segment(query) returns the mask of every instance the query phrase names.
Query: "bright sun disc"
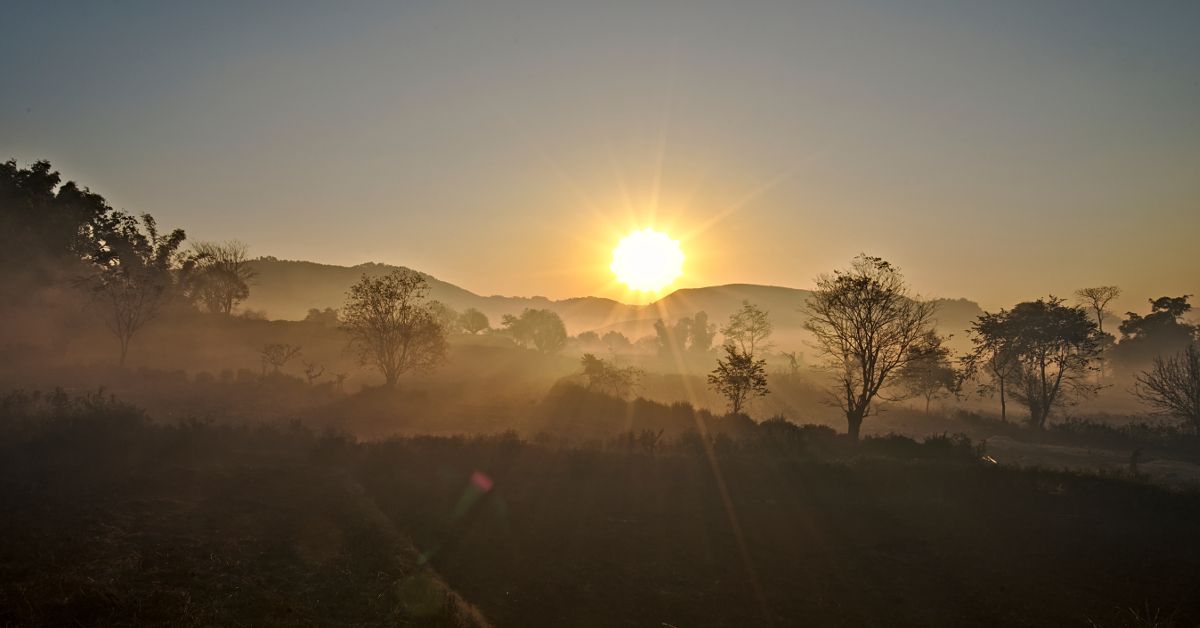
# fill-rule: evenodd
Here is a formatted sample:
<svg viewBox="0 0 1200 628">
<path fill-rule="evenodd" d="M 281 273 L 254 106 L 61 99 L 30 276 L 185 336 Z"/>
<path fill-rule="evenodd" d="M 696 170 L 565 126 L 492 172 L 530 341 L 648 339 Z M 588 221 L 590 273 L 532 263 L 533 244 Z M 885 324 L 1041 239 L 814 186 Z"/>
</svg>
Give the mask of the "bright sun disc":
<svg viewBox="0 0 1200 628">
<path fill-rule="evenodd" d="M 614 250 L 611 268 L 618 280 L 634 290 L 641 291 L 658 291 L 669 285 L 681 275 L 684 258 L 679 241 L 672 239 L 664 233 L 648 228 L 630 234 L 622 239 Z"/>
</svg>

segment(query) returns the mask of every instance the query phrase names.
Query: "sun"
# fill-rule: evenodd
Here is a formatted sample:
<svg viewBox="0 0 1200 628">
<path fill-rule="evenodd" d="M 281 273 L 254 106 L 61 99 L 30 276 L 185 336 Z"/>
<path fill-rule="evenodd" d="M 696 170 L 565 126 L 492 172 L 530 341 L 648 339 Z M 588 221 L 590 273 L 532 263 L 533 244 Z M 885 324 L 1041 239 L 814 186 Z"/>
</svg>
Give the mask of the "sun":
<svg viewBox="0 0 1200 628">
<path fill-rule="evenodd" d="M 610 268 L 621 283 L 636 291 L 657 292 L 668 286 L 681 275 L 684 256 L 679 241 L 672 239 L 666 234 L 650 228 L 646 228 L 629 234 L 620 240 L 613 252 L 613 260 Z"/>
</svg>

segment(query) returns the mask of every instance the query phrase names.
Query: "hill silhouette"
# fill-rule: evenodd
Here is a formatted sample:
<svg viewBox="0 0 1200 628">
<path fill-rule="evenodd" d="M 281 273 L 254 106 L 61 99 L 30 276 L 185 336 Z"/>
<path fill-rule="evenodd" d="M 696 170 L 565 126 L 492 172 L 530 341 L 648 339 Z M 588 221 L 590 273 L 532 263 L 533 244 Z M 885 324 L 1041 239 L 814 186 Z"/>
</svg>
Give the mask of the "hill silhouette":
<svg viewBox="0 0 1200 628">
<path fill-rule="evenodd" d="M 670 321 L 704 310 L 719 326 L 747 300 L 769 311 L 775 326 L 775 341 L 788 344 L 804 337 L 802 326 L 807 317 L 802 310 L 811 292 L 803 289 L 767 285 L 737 284 L 678 289 L 647 305 L 630 305 L 606 298 L 589 296 L 557 300 L 541 296 L 521 297 L 496 295 L 484 296 L 421 272 L 430 285 L 430 297 L 459 310 L 475 308 L 485 313 L 496 327 L 504 314 L 518 314 L 526 308 L 548 309 L 560 314 L 571 334 L 592 330 L 602 333 L 611 330 L 619 331 L 632 339 L 654 334 L 653 323 L 660 318 Z M 245 308 L 265 311 L 270 318 L 296 320 L 304 318 L 310 308 L 337 308 L 343 302 L 347 289 L 364 274 L 374 276 L 386 274 L 401 267 L 376 263 L 366 263 L 350 267 L 261 257 L 250 264 L 258 274 Z M 971 321 L 983 312 L 977 303 L 966 299 L 937 299 L 939 328 L 946 334 L 955 334 L 955 341 L 962 340 Z"/>
</svg>

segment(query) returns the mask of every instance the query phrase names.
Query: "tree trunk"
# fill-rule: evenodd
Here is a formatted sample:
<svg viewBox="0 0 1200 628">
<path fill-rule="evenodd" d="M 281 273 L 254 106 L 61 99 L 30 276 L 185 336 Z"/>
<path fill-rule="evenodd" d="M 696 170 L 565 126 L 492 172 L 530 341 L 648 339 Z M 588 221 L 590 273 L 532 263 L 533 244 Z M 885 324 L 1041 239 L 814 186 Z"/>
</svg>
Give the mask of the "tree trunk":
<svg viewBox="0 0 1200 628">
<path fill-rule="evenodd" d="M 848 411 L 846 415 L 848 423 L 848 434 L 853 441 L 857 442 L 860 437 L 860 430 L 864 418 L 861 412 L 855 411 Z"/>
<path fill-rule="evenodd" d="M 1001 416 L 1002 422 L 1007 422 L 1006 411 L 1006 404 L 1005 383 L 1002 379 L 999 384 L 999 391 L 1001 407 Z"/>
<path fill-rule="evenodd" d="M 120 349 L 119 366 L 124 367 L 126 360 L 128 351 L 129 339 L 127 338 L 120 338 Z"/>
</svg>

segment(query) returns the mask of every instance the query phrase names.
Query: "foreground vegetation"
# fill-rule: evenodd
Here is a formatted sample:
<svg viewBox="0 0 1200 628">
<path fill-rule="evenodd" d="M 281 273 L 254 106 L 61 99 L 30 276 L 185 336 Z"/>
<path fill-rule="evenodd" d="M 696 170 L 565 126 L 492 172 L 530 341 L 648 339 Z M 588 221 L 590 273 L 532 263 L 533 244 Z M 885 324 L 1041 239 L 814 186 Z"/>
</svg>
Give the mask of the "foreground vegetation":
<svg viewBox="0 0 1200 628">
<path fill-rule="evenodd" d="M 486 437 L 414 437 L 359 444 L 333 432 L 318 434 L 296 425 L 241 427 L 200 423 L 154 424 L 136 409 L 101 396 L 13 394 L 0 405 L 0 500 L 6 513 L 0 552 L 0 622 L 10 624 L 371 624 L 492 625 L 1090 625 L 1194 625 L 1200 616 L 1194 582 L 1200 548 L 1193 540 L 1200 520 L 1200 496 L 1126 479 L 1008 468 L 980 461 L 980 448 L 963 438 L 868 437 L 858 446 L 827 428 L 701 416 L 698 429 L 669 438 L 646 429 L 572 446 L 548 434 L 529 442 L 512 433 Z"/>
</svg>

